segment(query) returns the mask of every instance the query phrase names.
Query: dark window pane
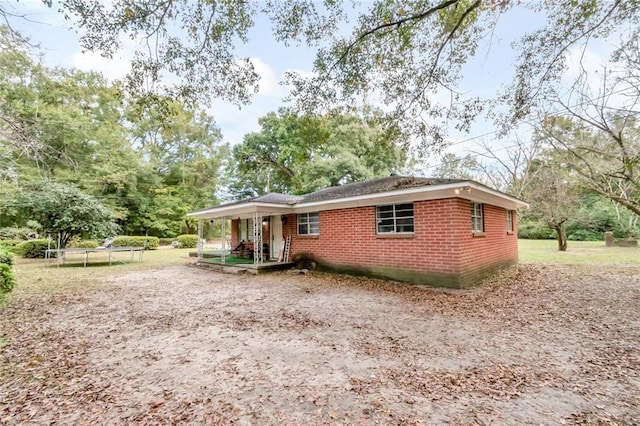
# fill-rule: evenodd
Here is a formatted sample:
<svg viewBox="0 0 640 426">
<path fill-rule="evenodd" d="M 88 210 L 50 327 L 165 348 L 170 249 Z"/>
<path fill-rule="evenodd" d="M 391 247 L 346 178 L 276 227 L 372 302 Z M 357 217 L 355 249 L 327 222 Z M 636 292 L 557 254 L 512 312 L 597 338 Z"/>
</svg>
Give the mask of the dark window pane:
<svg viewBox="0 0 640 426">
<path fill-rule="evenodd" d="M 413 210 L 404 210 L 400 211 L 396 211 L 396 216 L 399 217 L 413 217 Z"/>
<path fill-rule="evenodd" d="M 397 228 L 397 232 L 414 232 L 414 228 L 413 224 L 409 224 L 407 225 L 399 225 Z"/>
<path fill-rule="evenodd" d="M 392 225 L 379 225 L 378 228 L 378 232 L 381 233 L 393 233 L 394 231 L 394 226 Z"/>
</svg>

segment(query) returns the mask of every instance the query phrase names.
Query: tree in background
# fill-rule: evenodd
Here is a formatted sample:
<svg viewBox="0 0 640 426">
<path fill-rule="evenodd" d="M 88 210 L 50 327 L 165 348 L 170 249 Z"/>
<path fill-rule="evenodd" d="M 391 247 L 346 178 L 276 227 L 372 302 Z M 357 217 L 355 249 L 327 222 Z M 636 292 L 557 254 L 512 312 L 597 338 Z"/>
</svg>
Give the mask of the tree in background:
<svg viewBox="0 0 640 426">
<path fill-rule="evenodd" d="M 228 155 L 228 147 L 221 142 L 221 135 L 212 118 L 200 110 L 166 98 L 134 98 L 118 83 L 109 83 L 99 74 L 59 68 L 51 69 L 38 64 L 34 57 L 36 51 L 27 44 L 14 43 L 10 32 L 0 26 L 0 128 L 0 201 L 7 200 L 32 183 L 52 181 L 74 185 L 87 194 L 94 196 L 113 211 L 114 219 L 125 233 L 161 236 L 173 236 L 192 230 L 192 224 L 186 220 L 186 212 L 212 203 L 221 184 L 220 173 Z M 19 226 L 7 215 L 0 211 L 0 226 Z"/>
<path fill-rule="evenodd" d="M 574 173 L 562 163 L 561 159 L 551 151 L 546 151 L 540 153 L 531 166 L 532 174 L 526 191 L 524 195 L 530 203 L 530 208 L 523 212 L 525 220 L 532 218 L 542 222 L 555 231 L 559 251 L 566 251 L 568 242 L 566 227 L 569 221 L 576 218 L 581 203 L 581 199 Z"/>
<path fill-rule="evenodd" d="M 386 175 L 403 169 L 407 161 L 407 152 L 397 134 L 390 133 L 380 128 L 377 111 L 361 114 L 347 110 L 335 110 L 323 116 L 299 115 L 288 109 L 281 109 L 276 113 L 270 113 L 259 120 L 262 131 L 246 135 L 243 142 L 233 148 L 233 164 L 229 169 L 230 191 L 239 198 L 273 192 L 298 194 L 311 192 L 322 188 Z"/>
<path fill-rule="evenodd" d="M 482 182 L 485 180 L 486 176 L 480 174 L 478 161 L 476 157 L 472 155 L 457 155 L 453 153 L 445 153 L 440 158 L 440 160 L 433 173 L 433 176 L 442 178 L 472 180 Z"/>
<path fill-rule="evenodd" d="M 61 247 L 65 247 L 68 242 L 74 237 L 100 238 L 106 236 L 114 235 L 118 229 L 113 220 L 112 212 L 95 198 L 84 193 L 72 185 L 49 182 L 44 182 L 17 193 L 11 200 L 4 203 L 3 210 L 16 217 L 16 221 L 29 219 L 37 221 L 41 226 L 44 234 L 49 234 L 53 237 L 60 237 Z"/>
</svg>

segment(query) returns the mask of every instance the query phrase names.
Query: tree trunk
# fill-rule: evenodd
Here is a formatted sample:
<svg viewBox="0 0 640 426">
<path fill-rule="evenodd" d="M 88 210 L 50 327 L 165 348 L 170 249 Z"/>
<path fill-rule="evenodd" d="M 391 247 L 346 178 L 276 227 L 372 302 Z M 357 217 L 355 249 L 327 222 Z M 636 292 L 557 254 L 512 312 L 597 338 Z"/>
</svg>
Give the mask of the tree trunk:
<svg viewBox="0 0 640 426">
<path fill-rule="evenodd" d="M 564 226 L 564 222 L 555 225 L 554 226 L 556 233 L 558 244 L 558 250 L 563 252 L 567 250 L 567 240 L 566 231 Z"/>
</svg>

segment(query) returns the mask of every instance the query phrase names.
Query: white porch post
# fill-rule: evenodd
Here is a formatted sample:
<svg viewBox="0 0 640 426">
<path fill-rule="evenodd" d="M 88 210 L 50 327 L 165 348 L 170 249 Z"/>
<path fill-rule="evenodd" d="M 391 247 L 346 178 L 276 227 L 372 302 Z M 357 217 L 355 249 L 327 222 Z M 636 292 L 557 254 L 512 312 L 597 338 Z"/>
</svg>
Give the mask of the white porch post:
<svg viewBox="0 0 640 426">
<path fill-rule="evenodd" d="M 221 242 L 222 240 L 221 247 L 221 263 L 225 263 L 226 249 L 226 217 L 221 218 Z"/>
<path fill-rule="evenodd" d="M 262 244 L 263 246 L 262 233 L 262 215 L 260 212 L 256 212 L 253 214 L 254 250 L 254 265 L 263 264 L 263 251 Z"/>
<path fill-rule="evenodd" d="M 198 222 L 197 231 L 198 235 L 197 252 L 197 258 L 198 262 L 202 260 L 203 250 L 204 243 L 202 238 L 203 234 L 203 223 L 201 219 L 199 219 Z"/>
</svg>

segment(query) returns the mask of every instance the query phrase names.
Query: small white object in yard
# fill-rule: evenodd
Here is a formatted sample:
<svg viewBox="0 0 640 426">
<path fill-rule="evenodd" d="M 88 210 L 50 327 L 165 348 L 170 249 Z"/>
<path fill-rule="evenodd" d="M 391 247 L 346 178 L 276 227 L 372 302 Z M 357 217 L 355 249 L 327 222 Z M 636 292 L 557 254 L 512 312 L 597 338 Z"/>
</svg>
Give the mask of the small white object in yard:
<svg viewBox="0 0 640 426">
<path fill-rule="evenodd" d="M 179 241 L 172 241 L 171 246 L 172 244 L 172 247 L 176 248 L 180 248 L 182 245 L 183 244 Z"/>
</svg>

